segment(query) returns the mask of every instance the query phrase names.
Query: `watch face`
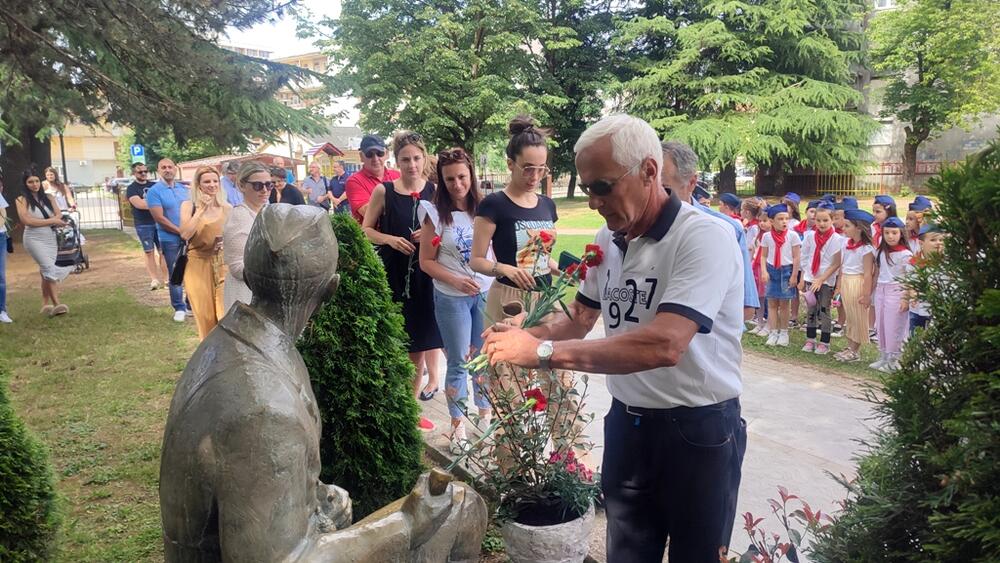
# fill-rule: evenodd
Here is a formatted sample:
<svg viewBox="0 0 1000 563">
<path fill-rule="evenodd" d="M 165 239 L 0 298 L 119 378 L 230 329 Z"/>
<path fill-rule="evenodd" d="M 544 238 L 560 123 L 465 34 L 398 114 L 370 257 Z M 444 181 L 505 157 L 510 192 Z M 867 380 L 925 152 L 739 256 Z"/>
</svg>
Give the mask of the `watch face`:
<svg viewBox="0 0 1000 563">
<path fill-rule="evenodd" d="M 553 344 L 549 341 L 545 341 L 540 344 L 537 349 L 537 355 L 541 358 L 546 359 L 552 356 L 553 350 Z"/>
</svg>

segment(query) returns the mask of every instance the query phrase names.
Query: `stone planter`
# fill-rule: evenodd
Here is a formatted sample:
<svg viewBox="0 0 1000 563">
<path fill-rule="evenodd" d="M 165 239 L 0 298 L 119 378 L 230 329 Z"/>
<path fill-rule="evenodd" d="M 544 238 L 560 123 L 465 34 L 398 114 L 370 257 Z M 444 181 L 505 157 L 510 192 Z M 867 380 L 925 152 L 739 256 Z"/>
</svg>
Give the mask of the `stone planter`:
<svg viewBox="0 0 1000 563">
<path fill-rule="evenodd" d="M 504 524 L 501 529 L 507 555 L 513 563 L 581 563 L 589 553 L 590 534 L 594 524 L 595 512 L 592 504 L 587 512 L 579 518 L 562 524 L 546 526 L 531 526 L 511 521 Z"/>
</svg>

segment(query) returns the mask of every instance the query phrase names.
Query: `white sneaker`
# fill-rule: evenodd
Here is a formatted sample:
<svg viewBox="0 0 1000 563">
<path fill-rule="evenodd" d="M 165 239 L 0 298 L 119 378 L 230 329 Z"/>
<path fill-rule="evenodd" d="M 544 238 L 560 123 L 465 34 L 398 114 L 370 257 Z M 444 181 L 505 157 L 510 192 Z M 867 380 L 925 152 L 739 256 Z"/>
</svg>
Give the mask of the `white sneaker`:
<svg viewBox="0 0 1000 563">
<path fill-rule="evenodd" d="M 885 354 L 880 354 L 879 359 L 868 365 L 869 369 L 877 370 L 881 371 L 881 368 L 889 361 Z"/>
<path fill-rule="evenodd" d="M 11 323 L 13 322 L 6 311 L 0 311 L 0 323 Z"/>
<path fill-rule="evenodd" d="M 151 280 L 150 285 L 150 290 L 153 291 L 157 290 L 161 287 L 161 283 L 157 280 Z"/>
<path fill-rule="evenodd" d="M 173 320 L 176 322 L 184 322 L 186 317 L 185 312 L 183 311 L 175 311 L 174 315 L 173 316 Z"/>
<path fill-rule="evenodd" d="M 776 345 L 785 347 L 789 346 L 789 336 L 788 331 L 782 329 L 779 333 L 776 343 Z"/>
<path fill-rule="evenodd" d="M 760 324 L 753 333 L 753 334 L 764 337 L 769 336 L 770 331 L 765 324 Z"/>
<path fill-rule="evenodd" d="M 764 345 L 770 346 L 774 346 L 777 344 L 779 336 L 779 331 L 771 331 Z"/>
</svg>

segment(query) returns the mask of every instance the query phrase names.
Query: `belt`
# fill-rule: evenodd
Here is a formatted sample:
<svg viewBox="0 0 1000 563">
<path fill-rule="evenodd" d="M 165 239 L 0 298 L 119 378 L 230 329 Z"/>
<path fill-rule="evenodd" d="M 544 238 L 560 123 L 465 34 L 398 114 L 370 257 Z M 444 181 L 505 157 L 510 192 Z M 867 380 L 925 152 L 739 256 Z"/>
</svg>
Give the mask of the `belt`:
<svg viewBox="0 0 1000 563">
<path fill-rule="evenodd" d="M 651 408 L 632 406 L 628 405 L 617 399 L 613 399 L 612 405 L 612 409 L 618 408 L 631 415 L 639 417 L 662 418 L 673 418 L 679 416 L 687 416 L 700 414 L 709 411 L 723 411 L 733 407 L 739 408 L 739 398 L 737 397 L 714 404 L 697 407 L 681 406 L 666 408 Z"/>
</svg>

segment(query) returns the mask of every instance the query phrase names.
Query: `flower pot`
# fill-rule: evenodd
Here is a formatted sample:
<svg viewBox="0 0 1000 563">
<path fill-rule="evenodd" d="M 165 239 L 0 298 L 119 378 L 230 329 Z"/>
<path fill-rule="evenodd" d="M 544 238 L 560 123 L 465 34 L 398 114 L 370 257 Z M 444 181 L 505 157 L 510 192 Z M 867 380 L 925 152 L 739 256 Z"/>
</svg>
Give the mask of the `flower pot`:
<svg viewBox="0 0 1000 563">
<path fill-rule="evenodd" d="M 559 524 L 538 526 L 523 524 L 513 521 L 505 523 L 501 528 L 507 555 L 513 563 L 581 563 L 589 553 L 590 534 L 594 524 L 595 512 L 592 504 L 584 515 L 573 520 Z"/>
</svg>

